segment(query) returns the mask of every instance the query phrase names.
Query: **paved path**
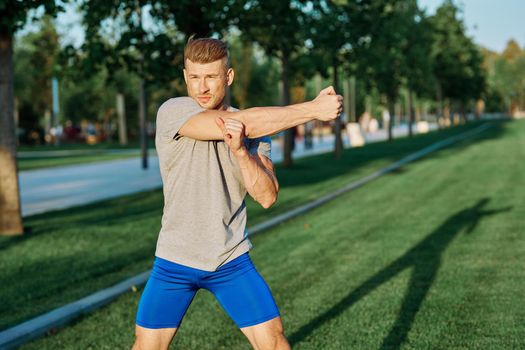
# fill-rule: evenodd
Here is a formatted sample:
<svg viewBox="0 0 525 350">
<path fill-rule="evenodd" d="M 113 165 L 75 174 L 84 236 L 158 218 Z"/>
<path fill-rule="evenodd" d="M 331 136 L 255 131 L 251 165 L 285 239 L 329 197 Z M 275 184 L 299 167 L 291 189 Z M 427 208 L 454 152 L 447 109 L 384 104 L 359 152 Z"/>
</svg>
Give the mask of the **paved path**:
<svg viewBox="0 0 525 350">
<path fill-rule="evenodd" d="M 22 208 L 23 216 L 74 206 L 142 191 L 159 187 L 162 183 L 158 169 L 158 158 L 151 156 L 150 161 L 150 168 L 144 171 L 140 167 L 140 162 L 138 158 L 134 158 L 96 163 L 43 169 L 30 171 L 24 171 L 20 173 L 20 181 Z"/>
<path fill-rule="evenodd" d="M 162 185 L 157 158 L 152 151 L 149 161 L 149 169 L 145 170 L 141 169 L 139 158 L 134 158 L 86 164 L 25 171 L 19 172 L 22 206 L 22 215 L 26 216 L 53 210 L 60 209 L 157 188 Z M 305 150 L 303 142 L 297 142 L 293 157 L 298 158 L 310 155 L 329 152 L 333 149 L 333 134 L 322 139 L 315 138 L 313 149 Z M 274 142 L 272 149 L 272 158 L 274 162 L 282 161 L 283 157 L 281 142 Z M 375 133 L 367 135 L 367 142 L 374 142 L 386 139 L 386 132 L 381 130 Z M 406 127 L 399 127 L 395 129 L 394 135 L 397 137 L 408 134 Z M 345 146 L 348 146 L 348 139 L 343 137 Z"/>
</svg>

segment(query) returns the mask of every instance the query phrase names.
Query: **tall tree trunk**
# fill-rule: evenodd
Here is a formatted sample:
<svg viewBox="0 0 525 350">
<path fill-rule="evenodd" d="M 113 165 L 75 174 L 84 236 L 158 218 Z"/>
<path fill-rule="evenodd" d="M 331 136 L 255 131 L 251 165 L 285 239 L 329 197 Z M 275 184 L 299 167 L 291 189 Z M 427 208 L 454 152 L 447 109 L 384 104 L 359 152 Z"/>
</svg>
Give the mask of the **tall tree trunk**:
<svg viewBox="0 0 525 350">
<path fill-rule="evenodd" d="M 335 151 L 335 158 L 340 159 L 342 154 L 343 148 L 343 144 L 341 134 L 342 125 L 340 116 L 335 119 L 334 129 L 335 141 L 334 149 Z M 338 67 L 338 63 L 336 58 L 334 58 L 333 63 L 333 81 L 334 89 L 339 93 L 338 89 L 339 85 Z"/>
<path fill-rule="evenodd" d="M 128 145 L 127 128 L 125 110 L 125 102 L 123 93 L 118 93 L 116 99 L 116 105 L 118 121 L 119 141 L 119 145 Z"/>
<path fill-rule="evenodd" d="M 140 54 L 139 81 L 139 112 L 139 125 L 140 141 L 141 149 L 142 169 L 148 169 L 148 154 L 147 135 L 146 112 L 146 100 L 144 82 L 144 75 L 143 71 L 144 63 L 144 58 L 142 54 Z M 142 20 L 142 9 L 140 4 L 137 8 L 137 12 L 139 20 L 140 29 L 143 33 Z M 143 35 L 140 40 L 143 45 Z"/>
<path fill-rule="evenodd" d="M 319 93 L 322 89 L 322 79 L 318 72 L 314 78 L 314 79 L 316 94 L 320 94 Z M 318 127 L 319 131 L 319 140 L 322 144 L 323 138 L 323 134 L 324 124 L 322 121 L 316 120 L 312 122 Z"/>
<path fill-rule="evenodd" d="M 234 65 L 242 74 L 236 76 L 235 83 L 232 87 L 231 90 L 233 93 L 239 109 L 246 109 L 248 105 L 248 92 L 250 83 L 252 79 L 252 71 L 251 73 L 253 54 L 253 43 L 243 40 L 241 43 L 241 54 L 240 61 L 234 61 Z"/>
<path fill-rule="evenodd" d="M 460 101 L 459 110 L 461 119 L 462 119 L 464 123 L 466 123 L 468 122 L 465 109 L 465 105 L 464 101 Z"/>
<path fill-rule="evenodd" d="M 345 114 L 347 123 L 348 122 L 354 122 L 353 117 L 351 113 L 351 86 L 350 79 L 348 79 L 348 78 L 343 80 L 343 110 Z"/>
<path fill-rule="evenodd" d="M 140 140 L 141 152 L 142 166 L 143 170 L 148 168 L 148 154 L 147 135 L 146 112 L 146 101 L 144 85 L 144 81 L 142 76 L 139 81 L 139 124 Z"/>
<path fill-rule="evenodd" d="M 356 123 L 358 122 L 356 112 L 356 77 L 352 76 L 349 81 L 350 85 L 350 122 L 354 122 Z"/>
<path fill-rule="evenodd" d="M 438 128 L 441 128 L 441 125 L 440 120 L 444 122 L 444 114 L 443 99 L 441 86 L 438 82 L 437 91 L 437 109 L 438 118 L 437 122 L 438 124 Z"/>
<path fill-rule="evenodd" d="M 20 124 L 19 113 L 19 103 L 17 98 L 15 95 L 14 100 L 14 116 L 15 130 L 16 146 L 17 148 L 20 144 L 20 141 L 18 135 L 18 129 Z"/>
<path fill-rule="evenodd" d="M 413 136 L 413 127 L 415 120 L 415 113 L 413 101 L 413 94 L 411 89 L 409 89 L 408 92 L 408 99 L 409 119 L 409 135 L 410 137 Z"/>
<path fill-rule="evenodd" d="M 16 135 L 14 121 L 14 103 L 13 80 L 13 63 L 12 58 L 13 54 L 12 39 L 12 35 L 4 32 L 0 32 L 0 235 L 16 235 L 23 234 L 23 227 L 22 223 L 16 157 Z"/>
<path fill-rule="evenodd" d="M 59 109 L 59 86 L 57 77 L 52 77 L 52 85 L 51 83 L 52 89 L 52 124 L 55 131 L 54 144 L 56 146 L 60 145 L 62 134 L 60 122 Z"/>
<path fill-rule="evenodd" d="M 395 108 L 394 106 L 395 110 L 394 116 L 396 116 L 397 117 L 400 124 L 402 123 L 403 119 L 402 103 L 396 99 Z M 397 121 L 396 120 L 394 117 L 393 122 Z"/>
<path fill-rule="evenodd" d="M 396 108 L 395 98 L 388 95 L 387 99 L 387 103 L 390 116 L 389 122 L 388 125 L 388 141 L 392 141 L 393 139 L 393 126 L 395 118 Z"/>
<path fill-rule="evenodd" d="M 230 86 L 226 86 L 225 97 L 224 96 L 224 101 L 223 103 L 228 106 L 231 106 L 232 104 L 232 87 Z"/>
<path fill-rule="evenodd" d="M 366 95 L 365 98 L 365 112 L 371 115 L 372 113 L 373 106 L 372 105 L 372 98 L 368 95 Z M 356 117 L 356 122 L 358 121 Z"/>
<path fill-rule="evenodd" d="M 345 120 L 349 123 L 357 123 L 358 121 L 356 115 L 356 81 L 355 76 L 352 76 L 344 80 L 343 89 L 344 105 L 344 109 L 347 119 Z"/>
<path fill-rule="evenodd" d="M 282 51 L 281 64 L 282 62 L 281 73 L 281 79 L 283 88 L 282 99 L 282 105 L 286 106 L 290 104 L 291 99 L 290 94 L 289 69 L 289 60 L 288 53 Z M 284 152 L 283 167 L 290 167 L 293 165 L 292 152 L 294 140 L 294 133 L 293 128 L 291 128 L 284 131 Z"/>
</svg>

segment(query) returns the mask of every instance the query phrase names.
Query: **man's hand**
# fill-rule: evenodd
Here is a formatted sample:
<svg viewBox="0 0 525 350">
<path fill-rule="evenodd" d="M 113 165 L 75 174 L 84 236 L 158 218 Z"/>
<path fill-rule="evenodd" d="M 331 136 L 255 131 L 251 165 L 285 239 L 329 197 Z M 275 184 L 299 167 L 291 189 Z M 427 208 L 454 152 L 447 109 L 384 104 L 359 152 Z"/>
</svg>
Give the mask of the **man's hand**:
<svg viewBox="0 0 525 350">
<path fill-rule="evenodd" d="M 314 112 L 317 120 L 324 121 L 330 121 L 336 119 L 342 111 L 342 103 L 343 99 L 341 95 L 337 95 L 335 89 L 331 86 L 322 90 L 316 98 L 311 102 L 314 106 Z"/>
<path fill-rule="evenodd" d="M 239 121 L 234 119 L 217 117 L 215 120 L 216 123 L 222 131 L 224 140 L 234 154 L 235 155 L 241 155 L 247 152 L 243 141 L 245 137 L 245 128 L 243 124 Z"/>
<path fill-rule="evenodd" d="M 246 148 L 243 141 L 245 137 L 245 127 L 243 123 L 237 120 L 228 118 L 216 117 L 215 122 L 221 130 L 223 134 L 224 140 L 237 160 L 242 176 L 244 185 L 247 191 L 254 200 L 261 204 L 264 209 L 269 208 L 276 200 L 279 187 L 271 160 L 260 154 L 255 155 L 251 155 Z"/>
<path fill-rule="evenodd" d="M 329 86 L 319 92 L 318 96 L 321 95 L 337 95 L 335 90 L 333 86 Z"/>
</svg>

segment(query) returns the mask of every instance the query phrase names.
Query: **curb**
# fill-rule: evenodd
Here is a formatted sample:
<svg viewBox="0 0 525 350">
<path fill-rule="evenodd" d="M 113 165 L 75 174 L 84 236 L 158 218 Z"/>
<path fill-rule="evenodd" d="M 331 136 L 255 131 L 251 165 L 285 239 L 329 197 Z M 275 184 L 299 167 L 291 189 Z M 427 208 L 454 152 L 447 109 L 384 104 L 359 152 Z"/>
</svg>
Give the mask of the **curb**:
<svg viewBox="0 0 525 350">
<path fill-rule="evenodd" d="M 125 280 L 111 287 L 92 294 L 86 297 L 53 310 L 47 313 L 27 321 L 4 331 L 0 332 L 0 349 L 11 349 L 42 336 L 51 329 L 62 326 L 78 316 L 88 313 L 108 303 L 124 293 L 132 290 L 134 286 L 139 286 L 146 283 L 151 271 L 147 271 Z"/>
<path fill-rule="evenodd" d="M 149 270 L 125 280 L 113 286 L 61 307 L 13 327 L 0 332 L 0 349 L 11 349 L 42 336 L 51 329 L 62 326 L 77 317 L 90 312 L 110 302 L 122 294 L 146 283 L 151 270 Z M 452 144 L 476 135 L 488 129 L 493 125 L 486 123 L 471 130 L 435 143 L 405 157 L 389 165 L 316 200 L 300 206 L 259 224 L 252 226 L 249 230 L 251 236 L 318 207 L 344 194 L 360 187 L 411 162 Z"/>
<path fill-rule="evenodd" d="M 373 173 L 351 183 L 333 192 L 313 201 L 293 209 L 259 224 L 253 226 L 249 229 L 250 235 L 257 233 L 264 230 L 268 229 L 294 217 L 302 214 L 332 200 L 341 195 L 358 188 L 371 181 L 377 178 L 393 171 L 413 161 L 423 157 L 428 154 L 436 151 L 447 146 L 480 133 L 491 127 L 491 124 L 485 123 L 474 129 L 454 136 L 426 147 L 399 160 Z"/>
</svg>

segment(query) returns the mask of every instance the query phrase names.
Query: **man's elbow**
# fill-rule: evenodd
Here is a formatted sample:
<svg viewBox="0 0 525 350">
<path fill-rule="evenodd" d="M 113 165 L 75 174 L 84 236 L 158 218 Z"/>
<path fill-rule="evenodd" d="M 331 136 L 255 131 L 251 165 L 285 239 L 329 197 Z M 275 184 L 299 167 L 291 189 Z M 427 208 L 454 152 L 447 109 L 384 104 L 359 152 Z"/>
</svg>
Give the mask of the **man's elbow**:
<svg viewBox="0 0 525 350">
<path fill-rule="evenodd" d="M 277 193 L 275 193 L 270 196 L 269 196 L 260 202 L 260 205 L 265 209 L 269 209 L 277 200 Z"/>
<path fill-rule="evenodd" d="M 244 133 L 247 138 L 255 138 L 265 136 L 261 133 L 260 126 L 261 121 L 259 120 L 263 109 L 260 107 L 254 107 L 234 113 L 232 117 L 233 118 L 241 122 L 245 126 Z"/>
</svg>

